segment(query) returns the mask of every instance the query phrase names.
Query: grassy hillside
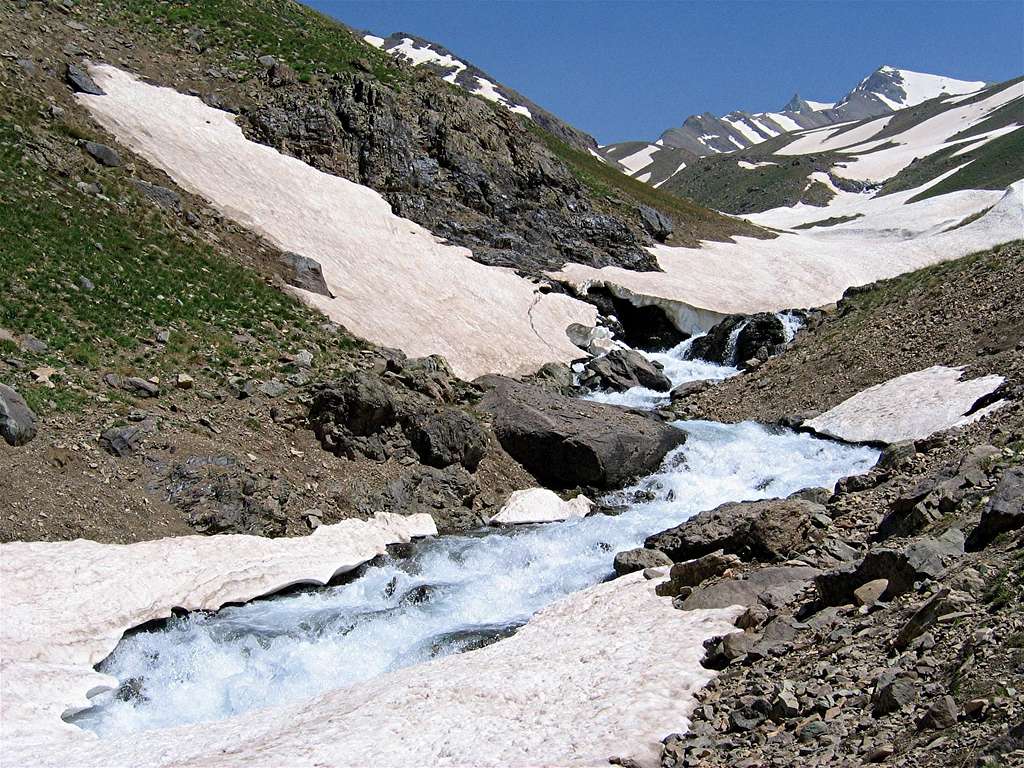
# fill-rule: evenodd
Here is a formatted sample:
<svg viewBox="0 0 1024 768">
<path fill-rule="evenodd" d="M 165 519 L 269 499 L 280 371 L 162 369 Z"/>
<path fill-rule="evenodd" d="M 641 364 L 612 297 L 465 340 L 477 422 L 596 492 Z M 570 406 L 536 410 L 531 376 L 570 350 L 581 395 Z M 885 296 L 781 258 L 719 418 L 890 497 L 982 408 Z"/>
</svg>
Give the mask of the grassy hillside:
<svg viewBox="0 0 1024 768">
<path fill-rule="evenodd" d="M 368 68 L 379 79 L 393 85 L 403 80 L 403 74 L 390 56 L 356 39 L 347 27 L 330 18 L 292 0 L 187 0 L 180 2 L 169 0 L 80 0 L 81 7 L 95 7 L 109 23 L 155 34 L 198 50 L 210 51 L 224 64 L 239 72 L 255 74 L 259 66 L 256 60 L 260 55 L 280 56 L 303 77 Z"/>
<path fill-rule="evenodd" d="M 747 223 L 714 211 L 684 196 L 671 194 L 625 175 L 613 167 L 591 155 L 573 148 L 538 127 L 532 127 L 535 133 L 555 155 L 569 166 L 580 181 L 594 194 L 620 203 L 626 201 L 634 204 L 651 206 L 670 216 L 677 227 L 671 243 L 691 246 L 701 240 L 723 240 L 735 235 L 762 237 L 770 236 L 766 231 Z"/>
</svg>

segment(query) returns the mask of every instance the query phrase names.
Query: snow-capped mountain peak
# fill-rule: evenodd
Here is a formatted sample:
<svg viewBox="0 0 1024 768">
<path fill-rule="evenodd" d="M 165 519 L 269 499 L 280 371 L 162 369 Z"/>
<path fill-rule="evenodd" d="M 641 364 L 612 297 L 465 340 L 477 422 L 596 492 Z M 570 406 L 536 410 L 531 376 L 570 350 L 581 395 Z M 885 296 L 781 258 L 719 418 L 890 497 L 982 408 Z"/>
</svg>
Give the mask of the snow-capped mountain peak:
<svg viewBox="0 0 1024 768">
<path fill-rule="evenodd" d="M 884 65 L 863 80 L 838 106 L 844 105 L 857 95 L 873 96 L 893 111 L 917 105 L 934 98 L 945 95 L 960 95 L 975 92 L 985 87 L 985 81 L 966 81 L 944 76 L 922 73 Z"/>
</svg>

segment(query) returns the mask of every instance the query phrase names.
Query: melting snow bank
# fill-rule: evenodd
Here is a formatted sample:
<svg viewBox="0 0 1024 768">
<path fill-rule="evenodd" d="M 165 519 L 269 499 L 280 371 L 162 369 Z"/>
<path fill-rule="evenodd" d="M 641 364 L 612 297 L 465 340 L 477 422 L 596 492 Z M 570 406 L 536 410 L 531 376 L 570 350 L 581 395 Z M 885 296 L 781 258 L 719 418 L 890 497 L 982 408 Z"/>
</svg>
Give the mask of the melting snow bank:
<svg viewBox="0 0 1024 768">
<path fill-rule="evenodd" d="M 1003 193 L 986 191 L 957 192 L 904 204 L 924 188 L 873 199 L 868 195 L 840 196 L 834 205 L 794 214 L 788 208 L 750 218 L 768 225 L 775 219 L 790 225 L 798 219 L 818 220 L 841 213 L 864 212 L 863 217 L 843 224 L 784 233 L 769 241 L 737 236 L 734 242 L 704 242 L 699 249 L 658 245 L 652 249 L 663 272 L 634 272 L 614 267 L 596 268 L 570 263 L 553 277 L 568 281 L 581 291 L 594 284 L 606 284 L 615 294 L 628 296 L 636 303 L 656 303 L 664 309 L 682 331 L 703 332 L 724 315 L 775 312 L 794 307 L 818 307 L 837 301 L 848 287 L 869 283 L 1019 239 L 1024 225 L 1024 181 L 1018 181 Z M 992 205 L 988 212 L 966 226 L 944 231 Z"/>
<path fill-rule="evenodd" d="M 146 83 L 118 69 L 105 65 L 89 67 L 106 96 L 77 95 L 93 116 L 123 144 L 168 173 L 182 187 L 206 199 L 226 216 L 261 234 L 283 250 L 296 252 L 319 262 L 334 298 L 296 289 L 302 298 L 354 333 L 373 342 L 399 348 L 413 356 L 443 354 L 458 375 L 469 380 L 485 373 L 525 374 L 550 361 L 567 362 L 582 355 L 564 333 L 570 324 L 594 325 L 596 308 L 558 293 L 540 294 L 533 284 L 508 270 L 474 263 L 468 249 L 446 245 L 419 224 L 393 215 L 389 204 L 374 190 L 317 170 L 296 159 L 246 139 L 231 114 L 206 106 L 200 99 Z"/>
<path fill-rule="evenodd" d="M 963 369 L 934 366 L 927 369 L 904 375 L 862 391 L 803 425 L 821 434 L 852 442 L 894 442 L 924 438 L 936 432 L 976 421 L 1006 403 L 998 401 L 972 411 L 979 400 L 994 393 L 1003 382 L 1003 377 L 993 375 L 962 381 Z"/>
<path fill-rule="evenodd" d="M 585 496 L 579 495 L 569 501 L 565 501 L 552 491 L 542 487 L 514 491 L 498 513 L 489 519 L 488 523 L 493 525 L 502 524 L 518 524 L 552 522 L 584 517 L 592 510 L 593 502 Z"/>
<path fill-rule="evenodd" d="M 349 522 L 347 537 L 319 532 L 305 539 L 271 541 L 239 536 L 190 537 L 121 547 L 83 542 L 2 545 L 5 612 L 0 644 L 4 664 L 2 745 L 5 762 L 22 766 L 225 765 L 598 765 L 614 754 L 656 761 L 659 736 L 683 728 L 696 690 L 710 677 L 699 665 L 703 638 L 728 632 L 733 611 L 681 612 L 652 594 L 652 584 L 635 575 L 592 587 L 611 574 L 614 552 L 638 546 L 649 535 L 727 501 L 785 496 L 805 486 L 832 486 L 840 477 L 867 471 L 878 452 L 751 424 L 725 425 L 687 421 L 688 442 L 669 457 L 659 472 L 609 500 L 631 506 L 625 513 L 423 541 L 412 557 L 374 565 L 353 582 L 311 593 L 290 594 L 173 622 L 164 630 L 134 632 L 103 665 L 122 680 L 141 673 L 146 701 L 113 701 L 101 717 L 104 739 L 60 720 L 61 713 L 87 706 L 86 693 L 116 687 L 118 681 L 89 667 L 108 654 L 121 632 L 178 605 L 193 609 L 252 598 L 312 573 L 323 582 L 337 563 L 358 548 L 360 562 L 389 542 L 434 529 L 426 521 L 391 517 L 367 523 Z M 489 628 L 527 623 L 517 634 L 483 649 L 429 660 L 444 643 Z M 286 569 L 277 548 L 289 547 Z M 129 731 L 151 728 L 142 739 Z"/>
</svg>

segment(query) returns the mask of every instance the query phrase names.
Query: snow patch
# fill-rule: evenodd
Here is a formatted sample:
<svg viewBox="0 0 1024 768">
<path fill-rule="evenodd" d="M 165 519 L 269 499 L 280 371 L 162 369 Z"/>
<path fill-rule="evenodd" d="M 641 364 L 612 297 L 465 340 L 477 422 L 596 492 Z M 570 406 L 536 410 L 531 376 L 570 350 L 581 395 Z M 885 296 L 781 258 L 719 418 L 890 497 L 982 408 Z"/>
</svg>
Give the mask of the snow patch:
<svg viewBox="0 0 1024 768">
<path fill-rule="evenodd" d="M 283 250 L 296 252 L 319 261 L 335 299 L 298 290 L 302 298 L 357 335 L 386 346 L 397 347 L 414 356 L 442 354 L 460 377 L 471 379 L 488 372 L 524 374 L 551 360 L 570 361 L 581 354 L 564 333 L 570 323 L 595 324 L 596 308 L 563 295 L 538 293 L 535 286 L 507 269 L 488 267 L 473 261 L 469 249 L 446 245 L 422 226 L 394 215 L 389 204 L 373 189 L 324 173 L 273 149 L 247 140 L 230 114 L 206 106 L 200 99 L 148 84 L 120 70 L 106 65 L 89 68 L 108 95 L 78 97 L 96 119 L 125 145 L 165 171 L 182 187 L 208 200 L 226 216 L 262 235 Z"/>
<path fill-rule="evenodd" d="M 497 514 L 491 517 L 488 522 L 492 525 L 505 524 L 543 523 L 585 517 L 592 510 L 593 502 L 585 496 L 579 495 L 569 501 L 564 501 L 553 491 L 543 488 L 532 488 L 513 492 Z"/>
<path fill-rule="evenodd" d="M 893 442 L 922 439 L 936 432 L 973 422 L 993 409 L 964 416 L 980 398 L 994 392 L 1005 380 L 1000 376 L 988 376 L 962 381 L 963 368 L 933 367 L 901 376 L 862 391 L 817 417 L 805 422 L 805 426 L 821 434 L 852 442 Z"/>
</svg>

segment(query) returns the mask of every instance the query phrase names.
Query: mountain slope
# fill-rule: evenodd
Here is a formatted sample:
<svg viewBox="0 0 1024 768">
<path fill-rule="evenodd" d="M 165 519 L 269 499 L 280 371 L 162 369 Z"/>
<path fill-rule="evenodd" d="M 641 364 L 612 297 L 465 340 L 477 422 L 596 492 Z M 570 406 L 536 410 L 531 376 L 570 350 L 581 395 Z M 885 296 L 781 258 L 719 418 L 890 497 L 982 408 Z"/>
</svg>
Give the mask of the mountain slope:
<svg viewBox="0 0 1024 768">
<path fill-rule="evenodd" d="M 836 103 L 812 102 L 803 99 L 797 94 L 778 112 L 749 113 L 737 110 L 719 118 L 709 112 L 688 117 L 680 127 L 667 129 L 656 143 L 626 142 L 602 146 L 599 151 L 605 158 L 619 160 L 628 149 L 635 161 L 624 166 L 624 172 L 653 184 L 662 184 L 669 178 L 696 158 L 747 149 L 787 133 L 889 114 L 940 96 L 955 96 L 978 91 L 986 85 L 980 81 L 966 81 L 883 66 L 868 76 Z"/>
<path fill-rule="evenodd" d="M 362 40 L 415 67 L 423 67 L 440 75 L 445 81 L 530 119 L 562 140 L 578 148 L 586 150 L 597 150 L 597 143 L 592 137 L 567 123 L 533 102 L 525 96 L 501 83 L 472 64 L 458 57 L 442 45 L 408 33 L 398 32 L 384 38 L 368 33 L 362 35 Z"/>
</svg>

